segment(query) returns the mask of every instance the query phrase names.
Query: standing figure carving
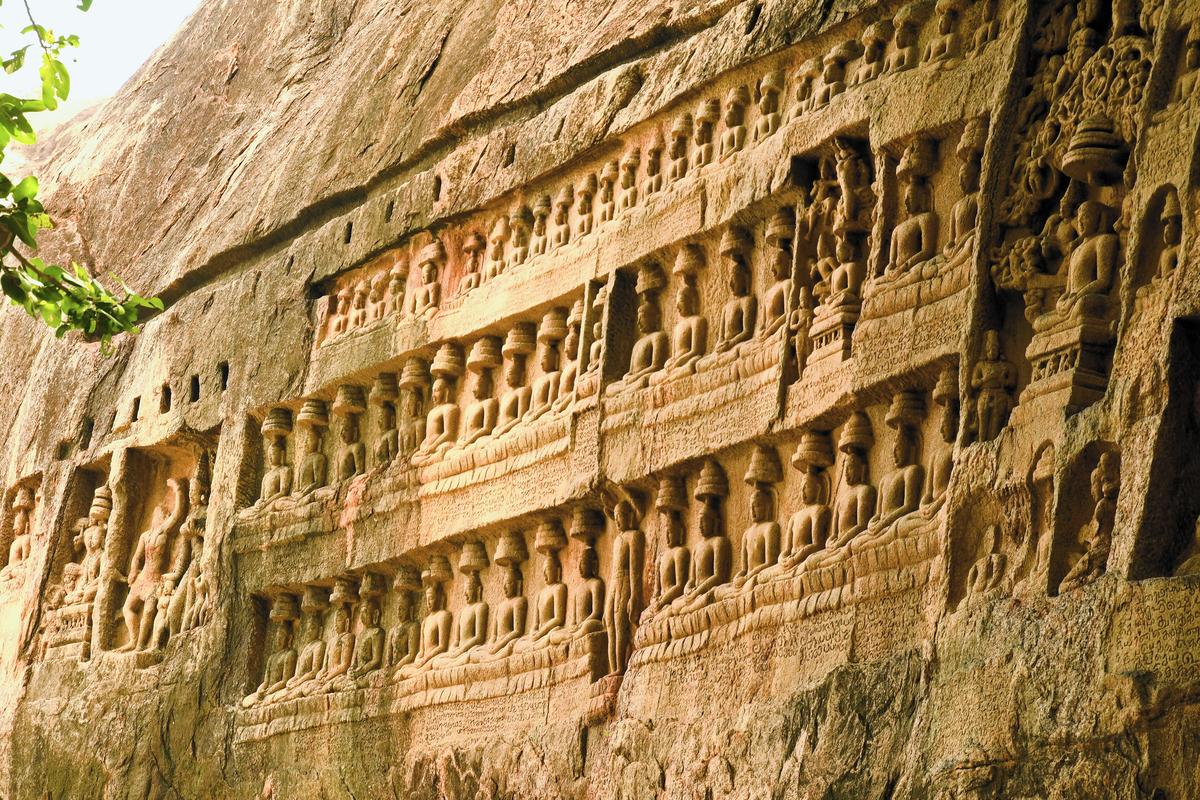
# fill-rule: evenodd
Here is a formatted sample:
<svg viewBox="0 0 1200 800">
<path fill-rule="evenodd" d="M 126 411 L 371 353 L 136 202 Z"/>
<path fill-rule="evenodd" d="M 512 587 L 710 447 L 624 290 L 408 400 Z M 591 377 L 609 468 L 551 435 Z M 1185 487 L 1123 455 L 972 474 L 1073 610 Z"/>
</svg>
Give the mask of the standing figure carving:
<svg viewBox="0 0 1200 800">
<path fill-rule="evenodd" d="M 161 505 L 154 511 L 149 529 L 140 535 L 134 549 L 127 576 L 116 574 L 117 580 L 128 583 L 128 593 L 122 609 L 128 639 L 118 651 L 144 650 L 150 647 L 155 618 L 158 612 L 158 600 L 167 568 L 173 538 L 177 533 L 188 509 L 188 491 L 186 481 L 174 478 L 167 481 L 167 493 Z"/>
</svg>

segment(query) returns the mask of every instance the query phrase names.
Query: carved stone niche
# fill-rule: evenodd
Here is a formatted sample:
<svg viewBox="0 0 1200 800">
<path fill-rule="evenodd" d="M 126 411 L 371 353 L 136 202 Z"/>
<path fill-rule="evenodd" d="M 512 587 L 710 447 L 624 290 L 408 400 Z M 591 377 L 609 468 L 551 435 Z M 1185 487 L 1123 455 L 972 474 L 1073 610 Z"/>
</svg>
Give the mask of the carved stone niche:
<svg viewBox="0 0 1200 800">
<path fill-rule="evenodd" d="M 172 622 L 186 593 L 187 583 L 204 563 L 195 559 L 197 548 L 202 552 L 203 526 L 202 509 L 207 503 L 207 451 L 215 449 L 216 432 L 210 435 L 177 438 L 151 448 L 126 450 L 118 474 L 112 476 L 113 508 L 104 560 L 106 565 L 96 597 L 99 646 L 103 649 L 137 653 L 136 665 L 145 667 L 157 661 L 174 627 Z"/>
<path fill-rule="evenodd" d="M 1125 314 L 1129 313 L 1131 300 L 1135 324 L 1158 325 L 1165 311 L 1181 258 L 1184 222 L 1179 195 L 1175 187 L 1169 183 L 1154 192 L 1142 213 L 1135 250 L 1137 254 L 1130 276 L 1130 282 L 1123 287 L 1123 302 Z"/>
<path fill-rule="evenodd" d="M 1179 319 L 1175 321 L 1171 334 L 1164 387 L 1158 369 L 1145 376 L 1134 376 L 1120 398 L 1126 417 L 1136 420 L 1161 408 L 1161 418 L 1156 437 L 1144 445 L 1143 453 L 1153 454 L 1140 476 L 1130 475 L 1145 494 L 1129 559 L 1128 578 L 1132 580 L 1164 576 L 1200 575 L 1200 493 L 1180 488 L 1200 485 L 1200 452 L 1195 447 L 1178 445 L 1200 440 L 1200 322 Z"/>
<path fill-rule="evenodd" d="M 1111 442 L 1095 441 L 1084 447 L 1062 474 L 1057 486 L 1052 535 L 1048 564 L 1048 587 L 1051 596 L 1082 587 L 1102 576 L 1107 570 L 1112 544 L 1116 507 L 1121 477 L 1120 452 Z"/>
<path fill-rule="evenodd" d="M 107 539 L 112 508 L 112 490 L 107 486 L 108 460 L 75 470 L 70 480 L 57 544 L 51 548 L 48 584 L 40 633 L 40 648 L 44 659 L 68 658 L 86 660 L 90 657 L 93 623 L 92 606 L 101 580 L 101 563 Z"/>
<path fill-rule="evenodd" d="M 4 504 L 0 514 L 3 521 L 0 531 L 0 554 L 3 566 L 0 570 L 0 586 L 23 586 L 28 565 L 26 563 L 31 555 L 37 526 L 41 487 L 41 475 L 37 474 L 23 479 L 1 494 Z"/>
<path fill-rule="evenodd" d="M 1011 594 L 1019 561 L 1014 532 L 1021 530 L 1020 521 L 1006 519 L 1006 513 L 1014 516 L 1030 508 L 1029 496 L 1018 486 L 986 487 L 967 494 L 963 502 L 953 507 L 947 527 L 950 544 L 948 609 L 954 610 Z"/>
</svg>

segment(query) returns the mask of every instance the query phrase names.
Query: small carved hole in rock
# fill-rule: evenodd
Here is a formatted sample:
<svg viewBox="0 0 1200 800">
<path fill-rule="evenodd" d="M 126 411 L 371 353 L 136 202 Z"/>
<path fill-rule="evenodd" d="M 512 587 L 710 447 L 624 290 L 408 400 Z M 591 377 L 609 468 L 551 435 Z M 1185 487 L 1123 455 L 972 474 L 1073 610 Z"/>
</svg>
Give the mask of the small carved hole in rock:
<svg viewBox="0 0 1200 800">
<path fill-rule="evenodd" d="M 140 414 L 140 403 L 141 399 L 140 396 L 134 398 L 132 406 L 130 421 L 134 422 L 138 421 Z"/>
<path fill-rule="evenodd" d="M 87 450 L 90 446 L 94 431 L 95 423 L 93 417 L 86 417 L 83 421 L 79 438 L 79 446 L 81 450 Z"/>
<path fill-rule="evenodd" d="M 346 223 L 345 227 L 344 232 L 343 240 L 344 244 L 350 244 L 352 239 L 353 231 L 353 222 L 351 221 Z"/>
<path fill-rule="evenodd" d="M 509 144 L 506 149 L 503 157 L 502 166 L 507 167 L 511 166 L 515 161 L 515 144 Z"/>
<path fill-rule="evenodd" d="M 161 388 L 160 397 L 160 413 L 166 413 L 170 411 L 172 406 L 172 392 L 171 388 L 168 384 L 164 384 Z"/>
<path fill-rule="evenodd" d="M 756 28 L 760 18 L 763 6 L 762 3 L 756 3 L 751 10 L 747 22 L 745 30 L 745 35 L 750 35 Z"/>
<path fill-rule="evenodd" d="M 433 200 L 436 202 L 441 200 L 442 194 L 442 178 L 436 174 L 433 179 Z"/>
<path fill-rule="evenodd" d="M 193 374 L 190 380 L 190 398 L 191 402 L 195 402 L 199 401 L 201 394 L 200 380 L 199 375 Z"/>
<path fill-rule="evenodd" d="M 395 200 L 389 200 L 386 206 L 385 211 L 384 217 L 386 222 L 390 222 L 393 217 L 395 209 Z"/>
<path fill-rule="evenodd" d="M 56 460 L 65 460 L 70 455 L 71 447 L 71 441 L 68 439 L 64 439 L 59 442 L 56 449 Z"/>
<path fill-rule="evenodd" d="M 229 364 L 227 361 L 223 361 L 218 364 L 218 371 L 220 390 L 223 392 L 228 389 L 230 372 Z"/>
</svg>

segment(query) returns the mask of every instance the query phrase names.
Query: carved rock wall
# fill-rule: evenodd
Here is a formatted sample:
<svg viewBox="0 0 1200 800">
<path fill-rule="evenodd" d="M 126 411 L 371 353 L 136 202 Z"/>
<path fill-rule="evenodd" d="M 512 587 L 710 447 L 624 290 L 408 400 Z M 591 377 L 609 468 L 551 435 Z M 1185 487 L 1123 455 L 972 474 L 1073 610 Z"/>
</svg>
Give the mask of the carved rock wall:
<svg viewBox="0 0 1200 800">
<path fill-rule="evenodd" d="M 14 311 L 0 321 L 0 797 L 829 798 L 1181 798 L 1198 796 L 1197 633 L 1200 281 L 1193 274 L 1200 6 L 1189 0 L 622 4 L 213 2 L 206 3 L 115 100 L 53 135 L 39 153 L 60 225 L 49 248 L 110 267 L 167 299 L 169 309 L 107 357 L 77 341 L 56 342 Z"/>
</svg>

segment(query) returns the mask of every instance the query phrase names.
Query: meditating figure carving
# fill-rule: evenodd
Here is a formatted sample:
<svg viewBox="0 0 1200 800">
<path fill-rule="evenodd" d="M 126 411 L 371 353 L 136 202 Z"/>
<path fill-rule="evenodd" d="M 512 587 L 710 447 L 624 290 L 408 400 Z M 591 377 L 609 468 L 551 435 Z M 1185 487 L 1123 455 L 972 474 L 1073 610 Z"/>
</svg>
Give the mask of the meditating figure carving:
<svg viewBox="0 0 1200 800">
<path fill-rule="evenodd" d="M 822 60 L 822 82 L 816 96 L 815 107 L 819 108 L 828 104 L 831 100 L 845 91 L 846 70 L 845 65 L 858 54 L 858 44 L 856 40 L 842 42 L 833 48 Z"/>
<path fill-rule="evenodd" d="M 446 259 L 445 250 L 440 240 L 435 239 L 419 251 L 418 262 L 422 283 L 412 295 L 411 314 L 416 317 L 429 317 L 436 313 L 441 301 L 441 284 L 439 276 Z"/>
<path fill-rule="evenodd" d="M 714 144 L 716 123 L 720 120 L 720 102 L 715 97 L 700 101 L 695 114 L 693 134 L 692 169 L 698 170 L 713 162 L 714 155 Z"/>
<path fill-rule="evenodd" d="M 860 39 L 862 47 L 862 58 L 858 68 L 853 75 L 850 81 L 851 86 L 861 85 L 874 80 L 884 74 L 886 63 L 885 57 L 887 46 L 893 35 L 893 27 L 890 20 L 881 20 L 873 23 L 865 29 Z"/>
<path fill-rule="evenodd" d="M 367 304 L 369 293 L 367 280 L 361 280 L 355 284 L 352 302 L 349 313 L 348 328 L 355 329 L 363 326 L 367 319 Z"/>
<path fill-rule="evenodd" d="M 500 399 L 497 424 L 494 435 L 498 437 L 503 436 L 522 422 L 530 407 L 532 395 L 531 389 L 528 385 L 527 358 L 536 348 L 536 332 L 534 324 L 530 322 L 518 322 L 510 329 L 506 337 L 502 350 L 505 361 L 505 381 L 507 388 Z"/>
<path fill-rule="evenodd" d="M 462 246 L 464 257 L 463 274 L 459 281 L 457 289 L 459 294 L 465 294 L 481 285 L 484 278 L 482 260 L 487 244 L 478 232 L 472 231 L 466 238 Z M 503 245 L 503 240 L 501 240 L 501 248 Z"/>
<path fill-rule="evenodd" d="M 998 330 L 990 330 L 984 333 L 983 354 L 974 366 L 971 375 L 971 389 L 974 396 L 973 413 L 968 432 L 973 435 L 974 441 L 989 441 L 995 438 L 1004 427 L 1013 406 L 1012 392 L 1016 384 L 1016 370 L 1012 363 L 1003 358 Z"/>
<path fill-rule="evenodd" d="M 859 550 L 886 544 L 894 540 L 907 530 L 898 523 L 919 510 L 926 475 L 920 460 L 919 428 L 925 414 L 924 400 L 919 392 L 906 390 L 896 393 L 886 417 L 887 424 L 897 431 L 893 451 L 894 470 L 881 479 L 879 489 L 879 510 L 869 523 L 867 532 L 852 546 Z"/>
<path fill-rule="evenodd" d="M 494 562 L 503 568 L 503 582 L 504 598 L 498 605 L 493 620 L 493 628 L 489 647 L 476 649 L 471 655 L 471 662 L 503 658 L 512 653 L 515 645 L 524 635 L 528 613 L 528 602 L 523 593 L 524 584 L 520 565 L 528 558 L 523 536 L 518 533 L 509 533 L 502 537 L 497 546 Z"/>
<path fill-rule="evenodd" d="M 646 154 L 646 176 L 644 185 L 643 194 L 648 197 L 660 191 L 663 187 L 663 179 L 661 159 L 665 146 L 661 133 L 658 133 L 647 147 Z"/>
<path fill-rule="evenodd" d="M 509 251 L 504 264 L 504 269 L 512 268 L 523 264 L 529 258 L 533 221 L 533 217 L 529 208 L 525 204 L 514 209 L 509 216 L 508 227 L 510 231 Z"/>
<path fill-rule="evenodd" d="M 982 599 L 998 591 L 1002 586 L 1006 578 L 1007 557 L 1001 550 L 1002 535 L 1000 525 L 990 525 L 985 539 L 987 550 L 971 567 L 966 578 L 966 594 L 969 599 Z"/>
<path fill-rule="evenodd" d="M 343 688 L 349 688 L 346 676 L 349 672 L 354 660 L 355 636 L 351 628 L 351 604 L 334 602 L 335 607 L 334 620 L 334 638 L 332 643 L 327 646 L 324 664 L 312 683 L 308 684 L 304 694 L 309 695 L 318 694 Z"/>
<path fill-rule="evenodd" d="M 616 184 L 619 178 L 619 163 L 615 160 L 610 160 L 604 165 L 599 178 L 599 188 L 597 198 L 598 210 L 597 215 L 600 225 L 615 219 L 616 207 Z"/>
<path fill-rule="evenodd" d="M 356 637 L 353 660 L 343 687 L 348 689 L 364 685 L 365 679 L 383 666 L 385 634 L 380 624 L 380 609 L 376 598 L 365 598 L 359 611 L 363 628 Z"/>
<path fill-rule="evenodd" d="M 499 402 L 494 396 L 493 372 L 501 363 L 499 343 L 495 336 L 484 336 L 474 343 L 467 359 L 467 369 L 475 376 L 472 391 L 475 398 L 466 408 L 463 418 L 461 436 L 458 443 L 459 447 L 467 447 L 482 439 L 491 435 L 495 429 L 499 410 Z"/>
<path fill-rule="evenodd" d="M 1120 487 L 1119 469 L 1116 457 L 1112 452 L 1103 452 L 1091 474 L 1091 496 L 1094 504 L 1093 515 L 1081 532 L 1083 537 L 1082 552 L 1066 573 L 1057 589 L 1060 594 L 1081 586 L 1103 575 L 1106 571 L 1111 545 L 1117 499 Z"/>
<path fill-rule="evenodd" d="M 176 477 L 167 481 L 167 494 L 160 506 L 155 509 L 149 529 L 140 535 L 133 551 L 127 578 L 116 573 L 117 580 L 128 584 L 129 590 L 122 609 L 128 640 L 118 651 L 145 650 L 150 646 L 158 600 L 170 553 L 170 545 L 186 514 L 188 506 L 188 490 L 186 482 Z"/>
<path fill-rule="evenodd" d="M 677 294 L 676 305 L 679 317 L 672 334 L 671 357 L 664 362 L 664 371 L 651 377 L 652 384 L 660 377 L 668 379 L 693 373 L 699 360 L 704 356 L 707 346 L 707 320 L 699 312 L 699 293 L 696 287 L 694 274 L 681 274 Z"/>
<path fill-rule="evenodd" d="M 388 631 L 385 643 L 385 655 L 384 666 L 394 674 L 402 668 L 414 663 L 420 651 L 421 637 L 420 625 L 416 618 L 416 596 L 421 588 L 420 578 L 416 568 L 403 565 L 394 578 L 392 587 L 396 598 L 396 624 Z"/>
<path fill-rule="evenodd" d="M 551 198 L 544 194 L 538 197 L 533 205 L 532 214 L 533 218 L 530 242 L 530 252 L 532 256 L 544 255 L 548 250 L 549 243 L 548 222 L 552 207 Z"/>
<path fill-rule="evenodd" d="M 432 660 L 448 651 L 451 639 L 452 615 L 445 607 L 445 597 L 443 583 L 451 578 L 450 565 L 445 556 L 433 556 L 429 565 L 422 573 L 421 580 L 424 587 L 426 614 L 421 624 L 420 652 L 411 663 L 398 666 L 393 677 L 398 680 L 407 678 L 428 667 Z"/>
<path fill-rule="evenodd" d="M 383 466 L 391 463 L 399 453 L 399 433 L 397 427 L 396 402 L 400 394 L 395 373 L 380 373 L 373 384 L 368 397 L 369 403 L 378 409 L 377 433 L 373 449 L 373 462 L 375 466 Z"/>
<path fill-rule="evenodd" d="M 481 270 L 476 273 L 469 272 L 460 287 L 460 291 L 468 291 L 476 286 L 493 279 L 503 273 L 508 263 L 506 248 L 509 241 L 515 236 L 511 230 L 509 217 L 502 214 L 496 218 L 490 231 L 483 265 Z M 480 275 L 477 280 L 471 280 L 470 276 L 476 274 Z"/>
<path fill-rule="evenodd" d="M 525 422 L 532 422 L 549 412 L 557 399 L 561 383 L 559 346 L 568 333 L 566 309 L 557 306 L 546 312 L 537 331 L 537 352 L 540 374 L 533 383 L 529 408 L 523 417 Z"/>
<path fill-rule="evenodd" d="M 261 430 L 266 448 L 267 466 L 261 485 L 260 497 L 255 507 L 265 506 L 291 494 L 293 473 L 292 468 L 287 462 L 286 448 L 288 435 L 292 429 L 292 415 L 289 409 L 276 407 L 270 410 L 262 423 Z"/>
<path fill-rule="evenodd" d="M 642 616 L 644 620 L 651 618 L 669 608 L 674 601 L 682 595 L 689 578 L 690 554 L 686 544 L 686 530 L 683 517 L 687 509 L 686 487 L 682 478 L 677 476 L 669 476 L 660 479 L 655 504 L 659 513 L 666 540 L 666 546 L 659 556 L 656 570 L 653 598 Z"/>
<path fill-rule="evenodd" d="M 741 567 L 733 577 L 731 587 L 737 589 L 750 589 L 758 582 L 760 574 L 778 561 L 782 544 L 782 533 L 776 518 L 773 485 L 782 478 L 777 453 L 768 446 L 760 446 L 755 449 L 746 479 L 751 488 L 751 523 L 742 536 Z M 705 463 L 710 475 L 708 483 L 712 488 L 708 492 L 708 502 L 718 509 L 720 501 L 729 491 L 722 472 L 714 460 Z"/>
<path fill-rule="evenodd" d="M 613 513 L 617 531 L 613 537 L 613 551 L 610 567 L 612 576 L 610 581 L 604 616 L 605 626 L 608 636 L 609 674 L 620 674 L 624 672 L 632 650 L 634 630 L 643 610 L 642 591 L 644 540 L 639 525 L 641 511 L 630 496 L 625 494 L 616 503 Z"/>
<path fill-rule="evenodd" d="M 938 63 L 942 69 L 953 67 L 957 62 L 961 49 L 960 35 L 958 31 L 958 22 L 963 6 L 963 0 L 937 0 L 935 11 L 937 19 L 937 34 L 930 42 L 925 51 L 923 61 L 927 63 Z"/>
<path fill-rule="evenodd" d="M 1163 210 L 1161 215 L 1162 233 L 1162 250 L 1159 256 L 1156 273 L 1157 279 L 1166 279 L 1172 276 L 1179 262 L 1179 254 L 1182 236 L 1182 214 L 1177 193 L 1173 189 L 1165 195 Z"/>
<path fill-rule="evenodd" d="M 920 21 L 917 17 L 918 5 L 914 3 L 907 3 L 897 12 L 893 19 L 894 34 L 891 53 L 886 58 L 886 71 L 890 74 L 898 73 L 915 67 L 919 61 L 918 37 Z"/>
<path fill-rule="evenodd" d="M 676 117 L 670 132 L 670 143 L 667 155 L 670 162 L 668 168 L 668 180 L 673 183 L 686 177 L 689 164 L 689 156 L 688 151 L 689 141 L 693 133 L 693 121 L 691 115 L 686 113 Z"/>
<path fill-rule="evenodd" d="M 731 296 L 722 309 L 721 319 L 717 340 L 714 347 L 714 354 L 735 353 L 739 346 L 753 338 L 757 319 L 757 301 L 751 290 L 751 272 L 749 263 L 750 241 L 748 234 L 741 228 L 729 227 L 723 235 L 720 244 L 720 253 L 729 263 L 729 288 Z M 717 363 L 726 363 L 724 359 Z"/>
<path fill-rule="evenodd" d="M 339 290 L 336 296 L 335 308 L 330 323 L 330 338 L 335 338 L 348 330 L 353 293 L 352 287 L 346 286 Z"/>
<path fill-rule="evenodd" d="M 573 403 L 580 366 L 579 355 L 584 308 L 583 298 L 579 298 L 573 304 L 567 318 L 567 332 L 562 344 L 560 357 L 562 365 L 559 375 L 559 381 L 551 408 L 556 413 L 563 411 Z"/>
<path fill-rule="evenodd" d="M 409 457 L 421 444 L 425 437 L 425 415 L 423 411 L 424 395 L 428 382 L 427 364 L 418 357 L 411 357 L 406 361 L 397 387 L 400 394 L 399 419 L 397 433 L 397 442 L 398 452 Z"/>
<path fill-rule="evenodd" d="M 825 550 L 811 555 L 806 561 L 807 568 L 814 569 L 843 560 L 850 554 L 850 545 L 867 529 L 868 523 L 875 515 L 877 496 L 875 487 L 869 483 L 867 454 L 874 442 L 873 430 L 869 419 L 864 412 L 858 411 L 853 413 L 843 428 L 839 443 L 839 450 L 843 455 L 843 484 L 839 490 L 834 508 L 833 525 Z"/>
<path fill-rule="evenodd" d="M 389 279 L 387 291 L 388 299 L 385 314 L 399 313 L 403 312 L 408 274 L 408 264 L 396 254 L 394 263 L 389 273 Z"/>
<path fill-rule="evenodd" d="M 897 224 L 892 233 L 889 261 L 884 274 L 890 277 L 899 277 L 932 258 L 936 252 L 937 238 L 937 216 L 931 209 L 928 186 L 915 178 L 906 184 L 903 195 L 906 218 Z"/>
<path fill-rule="evenodd" d="M 459 569 L 466 577 L 464 589 L 465 605 L 458 613 L 454 631 L 454 643 L 445 653 L 432 659 L 431 665 L 435 670 L 467 664 L 473 649 L 487 642 L 489 607 L 483 598 L 480 572 L 486 567 L 487 557 L 481 542 L 471 541 L 464 544 L 460 558 Z"/>
<path fill-rule="evenodd" d="M 974 243 L 978 224 L 981 159 L 987 128 L 985 119 L 977 118 L 970 121 L 959 142 L 957 152 L 960 159 L 959 180 L 962 197 L 956 201 L 951 211 L 949 233 L 944 252 L 948 258 L 960 253 L 964 258 L 968 255 Z"/>
<path fill-rule="evenodd" d="M 633 149 L 623 155 L 620 164 L 620 177 L 619 182 L 620 190 L 618 200 L 618 211 L 626 211 L 637 206 L 639 193 L 637 180 L 640 163 L 640 153 L 637 149 Z"/>
<path fill-rule="evenodd" d="M 755 124 L 753 140 L 759 142 L 771 136 L 779 129 L 781 122 L 780 96 L 784 89 L 784 79 L 781 71 L 773 71 L 768 73 L 761 79 L 757 88 L 759 117 Z"/>
<path fill-rule="evenodd" d="M 792 271 L 792 244 L 795 233 L 795 217 L 792 208 L 785 206 L 773 215 L 766 228 L 765 239 L 772 252 L 771 269 L 774 281 L 764 295 L 763 310 L 764 319 L 759 334 L 760 338 L 767 339 L 774 336 L 781 330 L 785 329 L 792 313 L 793 292 Z"/>
<path fill-rule="evenodd" d="M 796 84 L 794 91 L 795 102 L 790 115 L 792 119 L 800 117 L 813 109 L 816 103 L 815 86 L 816 80 L 821 74 L 821 59 L 817 57 L 812 57 L 802 62 L 795 75 Z"/>
<path fill-rule="evenodd" d="M 1077 239 L 1068 256 L 1065 290 L 1058 299 L 1054 308 L 1033 320 L 1034 331 L 1045 331 L 1069 320 L 1102 318 L 1108 311 L 1108 294 L 1119 269 L 1120 243 L 1118 235 L 1105 228 L 1105 207 L 1097 201 L 1087 200 L 1080 204 L 1076 216 Z"/>
<path fill-rule="evenodd" d="M 792 460 L 793 465 L 803 473 L 801 484 L 801 508 L 794 512 L 788 521 L 778 564 L 778 573 L 783 574 L 796 568 L 804 569 L 811 557 L 825 550 L 831 531 L 832 513 L 828 504 L 829 487 L 826 470 L 833 465 L 834 455 L 828 433 L 809 430 L 805 432 Z"/>
<path fill-rule="evenodd" d="M 1177 82 L 1172 101 L 1178 103 L 1193 97 L 1200 84 L 1200 23 L 1194 22 L 1189 26 L 1185 41 L 1182 72 Z"/>
<path fill-rule="evenodd" d="M 341 418 L 339 429 L 341 441 L 338 447 L 337 457 L 338 481 L 349 480 L 366 471 L 366 447 L 361 435 L 360 418 L 366 411 L 362 387 L 351 384 L 341 384 L 338 388 L 332 408 L 334 414 Z"/>
<path fill-rule="evenodd" d="M 733 565 L 732 545 L 725 533 L 724 514 L 721 505 L 728 493 L 728 483 L 723 470 L 715 460 L 709 458 L 702 468 L 694 494 L 699 503 L 698 520 L 701 538 L 693 547 L 689 578 L 684 593 L 674 604 L 674 610 L 683 613 L 697 610 L 724 596 L 730 591 L 746 585 L 743 580 L 729 584 Z"/>
<path fill-rule="evenodd" d="M 581 183 L 576 193 L 576 234 L 581 237 L 591 233 L 594 222 L 594 199 L 598 189 L 597 176 L 593 173 L 587 176 Z"/>
<path fill-rule="evenodd" d="M 460 411 L 453 394 L 453 381 L 463 373 L 463 360 L 459 347 L 451 342 L 440 347 L 431 366 L 431 373 L 435 376 L 431 396 L 432 407 L 426 421 L 426 435 L 420 447 L 412 456 L 411 461 L 417 467 L 438 459 L 454 446 L 459 433 Z"/>
<path fill-rule="evenodd" d="M 724 118 L 725 129 L 721 137 L 720 156 L 720 161 L 724 161 L 743 149 L 746 141 L 745 112 L 750 100 L 749 92 L 744 85 L 739 85 L 731 90 L 726 99 L 725 105 Z"/>
<path fill-rule="evenodd" d="M 329 427 L 329 415 L 325 409 L 325 402 L 320 399 L 306 399 L 296 418 L 296 424 L 306 433 L 302 445 L 305 455 L 300 464 L 300 480 L 296 482 L 296 491 L 303 497 L 316 491 L 328 484 L 329 460 L 321 449 L 326 427 Z"/>
<path fill-rule="evenodd" d="M 639 336 L 632 349 L 629 369 L 624 377 L 607 388 L 606 393 L 613 394 L 628 390 L 639 389 L 646 386 L 650 375 L 662 369 L 669 354 L 669 339 L 667 334 L 661 330 L 661 315 L 658 303 L 658 294 L 665 285 L 665 277 L 657 264 L 649 263 L 640 268 L 636 289 L 640 299 L 637 314 L 637 323 Z"/>
<path fill-rule="evenodd" d="M 267 697 L 283 689 L 295 673 L 297 656 L 293 645 L 292 622 L 296 615 L 294 599 L 288 595 L 277 597 L 272 606 L 269 619 L 275 624 L 274 650 L 267 660 L 263 680 L 254 692 L 242 699 L 241 706 L 247 708 L 257 705 Z"/>
<path fill-rule="evenodd" d="M 328 605 L 324 592 L 316 587 L 307 587 L 301 609 L 303 616 L 301 622 L 301 631 L 304 641 L 298 657 L 293 675 L 287 680 L 282 688 L 266 697 L 266 702 L 276 702 L 291 699 L 312 693 L 318 685 L 317 677 L 325 662 L 326 643 L 322 635 L 323 614 Z"/>
<path fill-rule="evenodd" d="M 570 184 L 565 184 L 555 198 L 552 220 L 553 225 L 552 244 L 553 248 L 559 248 L 569 243 L 571 238 L 570 210 L 575 200 L 574 187 Z M 590 209 L 590 197 L 587 201 Z"/>
<path fill-rule="evenodd" d="M 568 588 L 562 580 L 562 568 L 558 552 L 567 545 L 561 525 L 556 521 L 543 523 L 538 529 L 535 538 L 535 550 L 543 555 L 543 568 L 544 586 L 535 597 L 533 623 L 528 634 L 514 645 L 515 652 L 522 652 L 537 648 L 554 640 L 553 636 L 564 631 L 567 622 L 568 600 Z"/>
<path fill-rule="evenodd" d="M 386 293 L 388 275 L 384 272 L 379 272 L 371 278 L 368 299 L 367 320 L 371 323 L 383 318 L 387 310 Z"/>
</svg>

